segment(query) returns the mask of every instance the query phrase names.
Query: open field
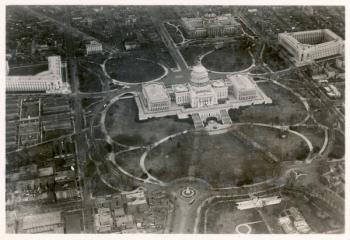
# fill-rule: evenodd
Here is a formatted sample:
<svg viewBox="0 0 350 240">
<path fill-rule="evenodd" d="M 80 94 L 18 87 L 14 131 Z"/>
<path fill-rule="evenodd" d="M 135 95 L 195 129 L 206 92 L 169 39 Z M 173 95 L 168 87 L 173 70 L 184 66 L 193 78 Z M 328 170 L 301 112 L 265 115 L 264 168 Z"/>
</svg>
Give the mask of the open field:
<svg viewBox="0 0 350 240">
<path fill-rule="evenodd" d="M 189 66 L 193 66 L 198 60 L 201 55 L 211 50 L 214 50 L 214 46 L 212 45 L 189 45 L 189 46 L 181 48 L 180 47 L 180 51 L 182 55 L 186 61 Z"/>
<path fill-rule="evenodd" d="M 82 216 L 81 212 L 77 211 L 79 212 L 67 213 L 66 213 L 64 217 L 65 219 L 65 233 L 69 234 L 76 233 L 80 233 L 81 231 L 81 221 Z"/>
<path fill-rule="evenodd" d="M 116 102 L 108 111 L 106 117 L 106 128 L 112 138 L 119 143 L 129 145 L 140 145 L 149 144 L 161 139 L 169 135 L 189 129 L 193 128 L 192 120 L 189 119 L 185 120 L 179 120 L 175 117 L 155 118 L 142 121 L 138 121 L 138 109 L 133 99 L 124 99 Z"/>
<path fill-rule="evenodd" d="M 345 152 L 345 139 L 344 135 L 342 135 L 339 131 L 335 131 L 335 142 L 332 151 L 329 155 L 330 157 L 335 158 L 342 158 L 344 156 Z"/>
<path fill-rule="evenodd" d="M 228 133 L 210 136 L 204 133 L 188 133 L 169 140 L 157 146 L 148 154 L 146 162 L 146 167 L 152 175 L 164 181 L 171 181 L 183 177 L 192 176 L 204 179 L 215 187 L 233 186 L 253 183 L 262 181 L 271 177 L 274 166 L 272 163 L 265 161 L 263 156 L 262 156 L 233 136 L 229 131 Z"/>
<path fill-rule="evenodd" d="M 137 177 L 142 178 L 146 178 L 145 174 L 140 167 L 140 163 L 139 165 L 141 155 L 142 155 L 145 150 L 143 149 L 138 149 L 121 153 L 116 155 L 115 160 L 118 165 L 126 171 L 131 174 Z"/>
<path fill-rule="evenodd" d="M 228 234 L 237 233 L 235 228 L 240 224 L 249 223 L 249 227 L 251 227 L 251 234 L 258 233 L 260 234 L 265 233 L 269 233 L 267 228 L 261 217 L 256 209 L 239 210 L 235 207 L 235 203 L 231 202 L 220 202 L 212 205 L 209 209 L 207 217 L 207 233 L 219 233 Z M 245 227 L 240 227 L 237 229 L 242 229 Z"/>
<path fill-rule="evenodd" d="M 306 111 L 301 101 L 294 95 L 289 91 L 279 86 L 269 82 L 265 82 L 258 84 L 265 94 L 272 99 L 272 104 L 263 105 L 259 105 L 242 108 L 238 110 L 229 110 L 229 113 L 233 121 L 245 122 L 249 122 L 270 123 L 282 125 L 289 124 L 295 124 L 303 120 L 306 116 Z"/>
<path fill-rule="evenodd" d="M 152 80 L 161 76 L 164 72 L 163 68 L 155 62 L 142 60 L 126 56 L 119 58 L 112 58 L 106 62 L 106 70 L 110 76 L 112 78 L 119 81 L 132 83 L 145 82 Z"/>
<path fill-rule="evenodd" d="M 315 153 L 316 152 L 317 152 L 322 148 L 324 141 L 325 136 L 324 131 L 323 129 L 316 127 L 309 127 L 311 128 L 305 127 L 303 127 L 299 126 L 301 127 L 296 127 L 296 129 L 295 130 L 299 132 L 309 139 L 313 145 Z"/>
<path fill-rule="evenodd" d="M 99 78 L 96 74 L 93 74 L 85 69 L 87 68 L 80 65 L 78 65 L 79 88 L 80 91 L 85 92 L 98 92 L 102 90 L 102 85 Z M 95 69 L 93 68 L 98 68 L 98 66 L 93 66 L 95 65 L 91 64 L 88 66 L 92 68 L 90 69 L 92 72 L 96 72 L 100 69 Z"/>
<path fill-rule="evenodd" d="M 172 38 L 174 42 L 174 43 L 178 43 L 182 42 L 183 39 L 182 38 L 180 32 L 177 31 L 176 27 L 173 26 L 166 23 L 164 23 L 164 25 L 166 28 L 168 32 Z"/>
<path fill-rule="evenodd" d="M 233 46 L 221 48 L 205 56 L 202 60 L 203 66 L 212 71 L 223 72 L 233 72 L 242 70 L 248 68 L 252 64 L 252 60 L 247 50 L 242 48 L 238 45 L 233 45 Z"/>
<path fill-rule="evenodd" d="M 281 132 L 280 130 L 268 127 L 252 126 L 247 125 L 241 126 L 238 129 L 246 135 L 251 139 L 252 139 L 261 145 L 264 146 L 269 150 L 282 161 L 299 160 L 303 160 L 308 156 L 309 150 L 306 144 L 303 139 L 296 135 L 291 133 L 286 133 L 287 137 L 283 139 L 280 136 Z"/>
<path fill-rule="evenodd" d="M 276 50 L 270 47 L 266 46 L 263 55 L 263 59 L 266 64 L 274 71 L 277 71 L 285 69 L 289 67 L 290 65 L 282 58 L 281 58 Z"/>
</svg>

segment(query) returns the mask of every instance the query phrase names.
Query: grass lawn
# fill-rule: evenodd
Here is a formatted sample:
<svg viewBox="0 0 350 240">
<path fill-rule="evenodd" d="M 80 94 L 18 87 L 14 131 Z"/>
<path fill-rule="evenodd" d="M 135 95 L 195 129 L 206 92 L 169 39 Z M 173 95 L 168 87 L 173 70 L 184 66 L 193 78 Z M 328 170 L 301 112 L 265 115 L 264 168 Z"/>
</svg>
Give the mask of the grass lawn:
<svg viewBox="0 0 350 240">
<path fill-rule="evenodd" d="M 336 120 L 336 117 L 331 113 L 330 113 L 328 109 L 325 108 L 321 105 L 319 105 L 319 108 L 313 113 L 314 117 L 317 122 L 327 126 L 331 128 Z"/>
<path fill-rule="evenodd" d="M 285 69 L 289 67 L 289 65 L 284 59 L 279 56 L 277 51 L 274 49 L 270 47 L 266 46 L 264 50 L 263 56 L 263 60 L 273 71 L 277 71 Z"/>
<path fill-rule="evenodd" d="M 267 228 L 264 223 L 256 209 L 238 210 L 233 202 L 223 202 L 221 203 L 217 203 L 209 208 L 207 219 L 207 233 L 221 233 L 226 234 L 231 233 L 237 233 L 235 230 L 236 226 L 242 224 L 252 222 L 256 222 L 258 223 L 249 224 L 252 229 L 252 234 L 258 234 L 269 233 Z"/>
<path fill-rule="evenodd" d="M 104 196 L 117 193 L 117 191 L 111 188 L 104 184 L 100 178 L 97 173 L 92 177 L 88 187 L 90 188 L 93 195 L 94 196 Z"/>
<path fill-rule="evenodd" d="M 210 45 L 203 45 L 193 46 L 189 45 L 189 46 L 181 48 L 180 51 L 186 62 L 189 66 L 193 66 L 198 60 L 199 56 L 209 51 L 214 49 L 214 46 Z"/>
<path fill-rule="evenodd" d="M 131 174 L 137 177 L 143 178 L 147 177 L 145 173 L 141 169 L 139 164 L 141 155 L 142 155 L 145 150 L 143 149 L 137 149 L 135 150 L 130 151 L 119 153 L 121 154 L 116 155 L 115 160 L 118 165 L 126 171 Z"/>
<path fill-rule="evenodd" d="M 102 86 L 100 81 L 97 75 L 90 72 L 86 70 L 86 67 L 81 67 L 83 66 L 78 65 L 79 89 L 83 92 L 98 92 L 102 90 Z M 93 64 L 90 64 L 89 67 L 98 68 L 98 66 L 94 66 Z M 91 69 L 89 70 L 96 71 L 97 71 L 97 69 Z"/>
<path fill-rule="evenodd" d="M 252 63 L 251 57 L 246 49 L 243 49 L 236 45 L 221 48 L 205 56 L 202 60 L 203 66 L 210 70 L 220 72 L 230 72 L 239 71 L 248 68 Z"/>
<path fill-rule="evenodd" d="M 82 217 L 81 212 L 76 212 L 72 213 L 66 213 L 64 217 L 65 221 L 65 233 L 69 234 L 72 233 L 80 233 L 81 231 L 81 219 Z"/>
<path fill-rule="evenodd" d="M 179 43 L 182 42 L 183 39 L 182 38 L 180 32 L 177 31 L 176 27 L 173 26 L 166 23 L 164 23 L 164 25 L 172 38 L 175 43 Z"/>
<path fill-rule="evenodd" d="M 44 141 L 46 141 L 52 139 L 59 138 L 61 136 L 69 134 L 73 132 L 73 130 L 71 129 L 55 129 L 57 130 L 48 131 L 44 132 Z"/>
<path fill-rule="evenodd" d="M 322 148 L 324 141 L 325 136 L 324 131 L 323 129 L 315 127 L 310 127 L 310 128 L 299 126 L 300 127 L 296 127 L 296 131 L 300 132 L 302 134 L 308 138 L 312 143 L 315 150 L 317 152 Z"/>
<path fill-rule="evenodd" d="M 38 117 L 39 115 L 39 102 L 23 102 L 22 105 L 21 118 L 28 118 L 29 116 L 32 117 Z"/>
<path fill-rule="evenodd" d="M 193 128 L 192 120 L 179 120 L 175 117 L 155 118 L 142 121 L 138 121 L 138 109 L 133 99 L 124 99 L 116 102 L 108 111 L 106 117 L 106 128 L 112 138 L 119 143 L 127 145 L 140 145 L 149 144 L 161 139 L 169 135 L 189 129 Z"/>
<path fill-rule="evenodd" d="M 237 139 L 230 132 L 223 134 L 210 136 L 205 134 L 197 133 L 188 133 L 167 141 L 159 145 L 148 154 L 146 162 L 146 167 L 151 174 L 163 181 L 170 181 L 181 177 L 194 176 L 204 179 L 215 187 L 219 187 L 248 184 L 261 181 L 271 177 L 273 169 L 275 165 L 263 160 L 263 156 L 254 151 Z"/>
<path fill-rule="evenodd" d="M 233 121 L 246 122 L 271 123 L 276 124 L 294 124 L 299 122 L 303 120 L 306 116 L 306 111 L 301 101 L 294 95 L 289 91 L 279 86 L 269 82 L 264 82 L 258 84 L 265 94 L 273 100 L 272 104 L 264 105 L 259 105 L 247 107 L 240 110 L 229 110 L 229 113 Z"/>
<path fill-rule="evenodd" d="M 145 82 L 152 80 L 161 76 L 164 72 L 163 68 L 155 62 L 149 61 L 140 60 L 133 57 L 128 56 L 124 56 L 120 58 L 113 58 L 107 61 L 105 66 L 107 71 L 111 78 L 121 81 L 126 82 L 132 83 Z"/>
<path fill-rule="evenodd" d="M 329 156 L 333 158 L 340 158 L 344 156 L 345 152 L 345 140 L 344 135 L 342 135 L 339 131 L 335 131 L 335 142 L 332 150 Z"/>
<path fill-rule="evenodd" d="M 98 102 L 102 100 L 102 97 L 86 97 L 88 98 L 83 98 L 82 101 L 82 105 L 84 109 L 88 108 L 91 104 Z"/>
<path fill-rule="evenodd" d="M 304 160 L 308 153 L 309 153 L 309 149 L 303 139 L 296 135 L 291 133 L 289 133 L 287 138 L 283 139 L 279 137 L 280 130 L 267 127 L 244 125 L 246 126 L 240 126 L 238 129 L 250 138 L 255 140 L 258 143 L 262 145 L 267 147 L 273 154 L 283 161 L 294 160 Z"/>
</svg>

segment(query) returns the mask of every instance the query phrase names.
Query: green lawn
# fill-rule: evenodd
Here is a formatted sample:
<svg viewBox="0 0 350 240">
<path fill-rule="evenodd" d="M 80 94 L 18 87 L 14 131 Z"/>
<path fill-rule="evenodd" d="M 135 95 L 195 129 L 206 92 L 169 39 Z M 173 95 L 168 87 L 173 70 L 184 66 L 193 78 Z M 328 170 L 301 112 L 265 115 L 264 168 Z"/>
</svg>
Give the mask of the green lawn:
<svg viewBox="0 0 350 240">
<path fill-rule="evenodd" d="M 339 131 L 335 131 L 335 142 L 332 150 L 329 156 L 333 158 L 340 158 L 344 156 L 345 152 L 345 139 L 344 135 L 342 135 Z"/>
<path fill-rule="evenodd" d="M 256 152 L 236 138 L 229 132 L 224 134 L 210 136 L 206 134 L 198 133 L 188 133 L 180 136 L 161 144 L 152 150 L 147 156 L 146 167 L 151 174 L 163 181 L 171 181 L 178 178 L 192 176 L 202 178 L 214 186 L 219 187 L 248 184 L 261 181 L 271 177 L 273 169 L 275 165 L 265 161 L 262 155 Z"/>
<path fill-rule="evenodd" d="M 176 27 L 173 26 L 166 23 L 164 23 L 164 25 L 175 43 L 179 43 L 182 42 L 182 38 L 180 33 L 177 31 Z"/>
<path fill-rule="evenodd" d="M 274 71 L 277 71 L 285 69 L 289 67 L 289 65 L 284 59 L 279 56 L 278 51 L 270 47 L 265 47 L 263 55 L 263 59 L 266 64 Z"/>
<path fill-rule="evenodd" d="M 79 90 L 83 92 L 98 92 L 102 90 L 102 86 L 99 78 L 97 74 L 97 70 L 98 71 L 100 70 L 98 66 L 91 64 L 88 65 L 84 64 L 83 66 L 79 65 L 78 66 L 79 87 Z M 95 72 L 96 74 L 92 74 L 91 72 L 87 71 L 87 67 L 93 72 Z"/>
<path fill-rule="evenodd" d="M 312 143 L 315 150 L 317 152 L 322 148 L 324 141 L 325 136 L 324 134 L 324 130 L 320 128 L 314 127 L 306 128 L 308 127 L 300 127 L 302 126 L 298 127 L 297 126 L 296 130 L 308 138 L 311 142 Z"/>
<path fill-rule="evenodd" d="M 121 81 L 126 82 L 132 83 L 145 82 L 152 80 L 161 76 L 164 74 L 164 69 L 159 65 L 156 62 L 150 61 L 139 60 L 133 57 L 125 56 L 119 58 L 114 58 L 107 61 L 105 66 L 107 71 L 111 78 Z"/>
<path fill-rule="evenodd" d="M 249 222 L 258 222 L 250 225 L 252 229 L 252 234 L 256 234 L 269 233 L 267 228 L 264 223 L 256 209 L 238 210 L 233 202 L 223 202 L 221 203 L 213 204 L 209 209 L 207 217 L 207 233 L 235 234 L 236 233 L 235 229 L 237 225 Z"/>
<path fill-rule="evenodd" d="M 261 145 L 266 147 L 268 149 L 277 157 L 283 161 L 296 160 L 304 160 L 309 152 L 307 145 L 302 138 L 296 135 L 291 133 L 287 133 L 287 138 L 283 139 L 279 137 L 280 133 L 280 130 L 268 127 L 244 125 L 237 128 L 246 135 Z"/>
<path fill-rule="evenodd" d="M 293 124 L 297 123 L 301 121 L 305 118 L 307 113 L 301 101 L 294 95 L 289 91 L 279 86 L 269 82 L 262 83 L 257 84 L 263 91 L 266 95 L 272 99 L 272 104 L 262 105 L 258 105 L 242 108 L 239 110 L 229 110 L 229 114 L 234 121 L 246 122 L 270 123 L 283 125 L 288 124 Z"/>
<path fill-rule="evenodd" d="M 139 164 L 141 155 L 142 155 L 145 150 L 146 149 L 136 149 L 138 150 L 134 150 L 121 153 L 117 155 L 116 154 L 115 160 L 118 165 L 126 171 L 131 174 L 137 177 L 144 178 L 146 177 Z"/>
<path fill-rule="evenodd" d="M 205 56 L 202 60 L 203 66 L 210 70 L 220 72 L 230 72 L 239 71 L 248 68 L 252 64 L 252 60 L 247 49 L 244 49 L 235 44 L 236 45 L 221 48 Z"/>
<path fill-rule="evenodd" d="M 189 66 L 191 66 L 195 65 L 196 61 L 198 61 L 199 57 L 203 54 L 209 51 L 214 49 L 214 46 L 210 45 L 206 45 L 200 46 L 202 45 L 194 46 L 190 46 L 184 47 L 179 50 Z"/>
<path fill-rule="evenodd" d="M 124 99 L 118 101 L 111 107 L 107 113 L 105 122 L 107 130 L 112 138 L 119 143 L 127 145 L 140 145 L 149 144 L 159 140 L 169 135 L 189 129 L 193 128 L 193 124 L 191 119 L 183 120 L 178 120 L 176 116 L 172 117 L 156 118 L 140 121 L 138 119 L 138 109 L 133 99 Z"/>
</svg>

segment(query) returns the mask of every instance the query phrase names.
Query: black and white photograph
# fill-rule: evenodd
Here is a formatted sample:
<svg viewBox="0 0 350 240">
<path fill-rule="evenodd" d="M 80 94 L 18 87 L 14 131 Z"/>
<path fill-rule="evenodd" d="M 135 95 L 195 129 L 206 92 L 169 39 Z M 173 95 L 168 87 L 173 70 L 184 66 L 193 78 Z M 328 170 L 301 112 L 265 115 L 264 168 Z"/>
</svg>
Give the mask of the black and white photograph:
<svg viewBox="0 0 350 240">
<path fill-rule="evenodd" d="M 327 5 L 297 5 L 292 3 L 276 5 L 250 5 L 246 2 L 199 4 L 133 4 L 117 1 L 113 4 L 100 3 L 71 5 L 65 1 L 56 1 L 51 4 L 32 4 L 7 1 L 4 6 L 4 49 L 2 78 L 4 123 L 2 134 L 4 153 L 2 163 L 4 186 L 3 202 L 5 238 L 9 239 L 16 234 L 88 234 L 88 238 L 96 234 L 188 234 L 229 236 L 234 239 L 246 234 L 283 234 L 280 239 L 289 234 L 327 234 L 329 239 L 346 233 L 346 216 L 345 131 L 345 67 L 346 9 L 343 2 L 327 1 Z"/>
</svg>

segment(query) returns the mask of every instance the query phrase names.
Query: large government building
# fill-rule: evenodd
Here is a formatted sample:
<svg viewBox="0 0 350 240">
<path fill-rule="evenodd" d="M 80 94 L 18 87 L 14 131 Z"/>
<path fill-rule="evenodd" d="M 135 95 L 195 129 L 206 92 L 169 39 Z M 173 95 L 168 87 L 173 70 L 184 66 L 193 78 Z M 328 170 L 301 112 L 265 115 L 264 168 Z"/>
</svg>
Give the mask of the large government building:
<svg viewBox="0 0 350 240">
<path fill-rule="evenodd" d="M 68 83 L 63 79 L 67 79 L 66 69 L 66 65 L 61 63 L 61 59 L 60 56 L 49 56 L 48 59 L 48 70 L 35 75 L 15 76 L 8 76 L 9 70 L 7 66 L 6 87 L 6 92 L 36 92 L 57 93 L 70 93 L 70 87 Z"/>
<path fill-rule="evenodd" d="M 234 75 L 228 75 L 226 79 L 210 80 L 206 69 L 200 65 L 192 67 L 191 77 L 190 82 L 183 84 L 178 84 L 167 87 L 162 82 L 157 82 L 147 83 L 142 85 L 142 90 L 135 98 L 139 113 L 139 119 L 144 120 L 148 118 L 176 115 L 181 119 L 192 117 L 196 126 L 201 126 L 208 117 L 214 117 L 223 122 L 232 123 L 227 111 L 230 109 L 236 109 L 242 106 L 246 106 L 258 104 L 267 104 L 272 103 L 271 99 L 265 95 L 250 76 L 238 74 Z"/>
<path fill-rule="evenodd" d="M 297 66 L 301 66 L 309 64 L 315 61 L 330 57 L 344 54 L 344 43 L 343 39 L 335 34 L 335 33 L 328 29 L 318 29 L 320 30 L 304 31 L 300 32 L 284 33 L 279 33 L 278 38 L 279 44 L 283 47 L 288 58 Z"/>
<path fill-rule="evenodd" d="M 207 13 L 203 17 L 187 18 L 185 17 L 181 18 L 181 23 L 189 37 L 192 38 L 209 37 L 222 36 L 232 34 L 240 30 L 241 26 L 239 22 L 230 14 L 226 14 L 218 16 L 213 13 Z"/>
</svg>

